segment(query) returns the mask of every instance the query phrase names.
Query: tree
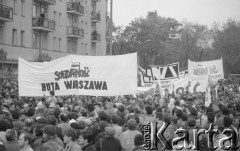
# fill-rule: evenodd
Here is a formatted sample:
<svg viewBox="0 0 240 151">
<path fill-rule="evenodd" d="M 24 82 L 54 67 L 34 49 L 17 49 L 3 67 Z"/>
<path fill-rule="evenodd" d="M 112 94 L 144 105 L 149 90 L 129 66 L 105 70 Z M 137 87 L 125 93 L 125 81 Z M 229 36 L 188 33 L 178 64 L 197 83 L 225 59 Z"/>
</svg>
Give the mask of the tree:
<svg viewBox="0 0 240 151">
<path fill-rule="evenodd" d="M 203 25 L 196 24 L 189 22 L 185 20 L 185 21 L 182 22 L 182 27 L 180 36 L 181 46 L 180 48 L 182 52 L 183 50 L 182 59 L 182 65 L 184 70 L 187 69 L 187 60 L 190 59 L 194 61 L 202 61 L 203 54 L 210 50 L 211 48 L 212 35 L 212 31 L 207 28 L 207 26 Z"/>
<path fill-rule="evenodd" d="M 215 33 L 213 45 L 214 50 L 216 51 L 219 57 L 223 57 L 224 65 L 224 71 L 228 73 L 240 73 L 240 28 L 240 22 L 238 22 L 233 20 L 229 20 L 223 25 L 222 29 L 218 27 L 215 29 Z"/>
</svg>

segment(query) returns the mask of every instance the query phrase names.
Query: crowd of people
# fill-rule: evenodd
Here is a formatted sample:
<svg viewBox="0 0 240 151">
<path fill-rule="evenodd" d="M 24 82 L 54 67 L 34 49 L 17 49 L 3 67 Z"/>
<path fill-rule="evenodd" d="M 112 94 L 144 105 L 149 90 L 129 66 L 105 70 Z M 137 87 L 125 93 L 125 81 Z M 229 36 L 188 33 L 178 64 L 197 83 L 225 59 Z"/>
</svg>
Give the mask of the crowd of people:
<svg viewBox="0 0 240 151">
<path fill-rule="evenodd" d="M 208 129 L 211 122 L 220 132 L 225 128 L 229 128 L 235 131 L 239 134 L 240 106 L 239 83 L 230 79 L 219 81 L 216 98 L 207 108 L 205 105 L 205 94 L 201 93 L 191 94 L 187 91 L 182 94 L 171 94 L 164 96 L 154 96 L 154 99 L 136 98 L 131 96 L 117 97 L 70 96 L 55 96 L 52 90 L 49 97 L 18 97 L 17 91 L 17 82 L 6 82 L 2 84 L 1 89 L 0 114 L 0 151 L 140 151 L 144 150 L 144 139 L 143 126 L 144 122 L 158 122 L 158 130 L 164 122 L 172 122 L 163 134 L 169 143 L 176 137 L 175 131 L 181 127 L 189 132 L 189 144 L 193 143 L 193 129 Z M 206 151 L 211 150 L 208 146 L 207 136 L 201 134 L 198 150 L 202 150 Z M 173 143 L 168 148 L 159 141 L 157 150 L 176 150 Z M 226 135 L 222 133 L 214 135 L 214 145 L 218 146 L 218 141 Z M 219 146 L 216 150 L 222 150 Z"/>
</svg>

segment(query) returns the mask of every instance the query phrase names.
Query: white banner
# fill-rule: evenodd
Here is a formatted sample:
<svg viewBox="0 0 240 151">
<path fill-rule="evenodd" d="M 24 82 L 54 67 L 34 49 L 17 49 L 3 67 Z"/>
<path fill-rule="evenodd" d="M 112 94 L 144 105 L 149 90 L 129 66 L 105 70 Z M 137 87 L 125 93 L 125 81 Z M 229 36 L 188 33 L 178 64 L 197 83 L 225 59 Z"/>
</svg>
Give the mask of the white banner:
<svg viewBox="0 0 240 151">
<path fill-rule="evenodd" d="M 205 92 L 207 87 L 208 87 L 209 81 L 213 82 L 217 82 L 219 79 L 223 79 L 224 77 L 223 66 L 222 59 L 218 59 L 220 60 L 209 61 L 201 62 L 195 62 L 188 60 L 188 71 L 190 86 L 189 90 L 191 91 L 189 92 Z"/>
<path fill-rule="evenodd" d="M 41 63 L 37 62 L 29 62 L 20 58 L 19 59 L 19 72 L 18 76 L 19 86 L 19 96 L 38 96 L 49 95 L 49 91 L 54 90 L 56 96 L 63 95 L 81 95 L 104 96 L 111 96 L 133 94 L 137 94 L 137 52 L 132 54 L 123 55 L 115 56 L 83 56 L 71 55 L 48 62 Z"/>
</svg>

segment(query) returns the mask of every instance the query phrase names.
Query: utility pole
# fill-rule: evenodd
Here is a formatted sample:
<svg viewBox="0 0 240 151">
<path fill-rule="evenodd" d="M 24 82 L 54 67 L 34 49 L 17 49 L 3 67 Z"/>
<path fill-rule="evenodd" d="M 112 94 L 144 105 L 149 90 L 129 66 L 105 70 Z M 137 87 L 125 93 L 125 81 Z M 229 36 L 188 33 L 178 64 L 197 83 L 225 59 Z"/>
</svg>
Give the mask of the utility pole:
<svg viewBox="0 0 240 151">
<path fill-rule="evenodd" d="M 113 25 L 113 15 L 112 10 L 113 0 L 110 0 L 110 55 L 112 55 L 112 39 Z"/>
</svg>

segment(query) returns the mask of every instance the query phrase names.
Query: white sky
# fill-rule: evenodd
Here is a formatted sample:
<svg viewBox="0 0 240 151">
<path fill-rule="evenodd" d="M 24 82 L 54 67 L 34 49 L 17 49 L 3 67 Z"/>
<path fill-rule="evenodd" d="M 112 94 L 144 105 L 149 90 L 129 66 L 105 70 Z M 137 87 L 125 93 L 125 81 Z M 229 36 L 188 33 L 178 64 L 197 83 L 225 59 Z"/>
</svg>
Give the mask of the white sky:
<svg viewBox="0 0 240 151">
<path fill-rule="evenodd" d="M 179 21 L 186 19 L 192 22 L 210 26 L 211 27 L 213 22 L 224 23 L 229 18 L 231 18 L 240 21 L 240 0 L 113 0 L 113 21 L 116 26 L 122 25 L 125 26 L 129 24 L 133 19 L 141 17 L 145 17 L 149 11 L 157 11 L 159 16 L 168 17 L 174 18 Z"/>
</svg>

